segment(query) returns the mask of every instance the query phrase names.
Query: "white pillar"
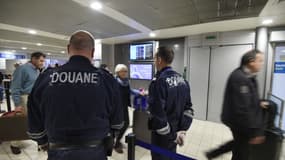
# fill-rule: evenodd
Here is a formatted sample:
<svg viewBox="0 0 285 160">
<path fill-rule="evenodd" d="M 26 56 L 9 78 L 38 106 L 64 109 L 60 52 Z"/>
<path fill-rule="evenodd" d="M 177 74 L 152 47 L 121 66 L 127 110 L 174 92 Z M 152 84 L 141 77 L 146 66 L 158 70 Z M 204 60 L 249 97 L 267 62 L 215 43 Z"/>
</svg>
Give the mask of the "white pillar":
<svg viewBox="0 0 285 160">
<path fill-rule="evenodd" d="M 265 88 L 266 82 L 266 78 L 267 74 L 271 74 L 267 72 L 268 51 L 269 35 L 268 28 L 266 27 L 257 27 L 256 30 L 255 47 L 257 49 L 264 53 L 264 64 L 263 68 L 259 74 L 257 78 L 259 86 L 259 93 L 261 98 L 265 98 L 267 93 L 266 92 L 266 86 Z"/>
</svg>

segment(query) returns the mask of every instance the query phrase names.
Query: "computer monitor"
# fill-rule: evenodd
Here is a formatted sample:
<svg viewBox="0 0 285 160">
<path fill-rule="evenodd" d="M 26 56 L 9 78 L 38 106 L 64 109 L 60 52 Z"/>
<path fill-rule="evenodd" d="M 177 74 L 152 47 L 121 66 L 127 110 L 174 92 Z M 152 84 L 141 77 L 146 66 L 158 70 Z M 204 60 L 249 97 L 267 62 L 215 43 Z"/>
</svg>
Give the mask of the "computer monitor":
<svg viewBox="0 0 285 160">
<path fill-rule="evenodd" d="M 135 43 L 130 45 L 130 60 L 133 61 L 149 61 L 153 60 L 154 47 L 154 43 L 152 42 L 147 42 L 143 43 Z"/>
<path fill-rule="evenodd" d="M 134 80 L 152 80 L 153 76 L 153 64 L 149 63 L 143 63 L 145 64 L 139 63 L 132 63 L 134 64 L 130 64 L 130 78 Z"/>
</svg>

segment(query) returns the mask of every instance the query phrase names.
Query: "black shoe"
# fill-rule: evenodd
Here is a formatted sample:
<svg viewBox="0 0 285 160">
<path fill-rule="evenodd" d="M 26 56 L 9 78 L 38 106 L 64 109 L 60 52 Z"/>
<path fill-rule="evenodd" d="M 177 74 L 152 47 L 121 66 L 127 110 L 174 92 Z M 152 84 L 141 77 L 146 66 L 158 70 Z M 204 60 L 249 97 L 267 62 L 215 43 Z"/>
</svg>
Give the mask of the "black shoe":
<svg viewBox="0 0 285 160">
<path fill-rule="evenodd" d="M 123 154 L 123 150 L 122 146 L 118 146 L 120 147 L 114 147 L 114 149 L 117 153 L 122 154 Z"/>
<path fill-rule="evenodd" d="M 122 154 L 123 152 L 123 144 L 121 142 L 117 142 L 114 147 L 114 149 L 117 153 Z"/>
<path fill-rule="evenodd" d="M 212 160 L 214 157 L 211 152 L 205 152 L 205 156 L 206 156 L 208 160 Z"/>
<path fill-rule="evenodd" d="M 21 154 L 21 151 L 19 147 L 10 146 L 12 153 L 16 155 L 19 154 Z"/>
</svg>

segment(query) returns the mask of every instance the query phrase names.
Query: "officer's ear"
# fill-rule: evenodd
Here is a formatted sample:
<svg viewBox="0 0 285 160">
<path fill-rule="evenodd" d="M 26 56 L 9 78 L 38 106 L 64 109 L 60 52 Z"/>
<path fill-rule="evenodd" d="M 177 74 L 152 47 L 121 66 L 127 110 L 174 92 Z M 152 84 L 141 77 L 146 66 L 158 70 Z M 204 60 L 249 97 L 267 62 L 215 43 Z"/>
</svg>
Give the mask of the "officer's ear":
<svg viewBox="0 0 285 160">
<path fill-rule="evenodd" d="M 157 63 L 160 64 L 162 63 L 162 58 L 161 57 L 157 57 Z"/>
<path fill-rule="evenodd" d="M 70 44 L 68 44 L 67 47 L 68 54 L 70 54 Z"/>
<path fill-rule="evenodd" d="M 93 48 L 91 54 L 91 58 L 93 59 L 94 58 L 95 48 Z"/>
<path fill-rule="evenodd" d="M 251 61 L 250 59 L 247 65 L 248 68 L 252 69 L 254 67 L 255 63 L 255 59 L 251 59 Z"/>
</svg>

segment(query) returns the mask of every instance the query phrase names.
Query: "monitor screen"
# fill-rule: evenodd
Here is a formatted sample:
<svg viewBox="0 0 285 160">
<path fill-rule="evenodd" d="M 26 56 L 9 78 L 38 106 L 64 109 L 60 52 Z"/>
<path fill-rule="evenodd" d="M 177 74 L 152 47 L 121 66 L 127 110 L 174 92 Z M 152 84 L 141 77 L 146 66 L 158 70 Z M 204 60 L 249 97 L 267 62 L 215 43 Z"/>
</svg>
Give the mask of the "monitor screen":
<svg viewBox="0 0 285 160">
<path fill-rule="evenodd" d="M 144 80 L 152 80 L 153 70 L 153 64 L 130 64 L 130 77 L 131 79 Z"/>
<path fill-rule="evenodd" d="M 130 47 L 130 60 L 152 60 L 153 58 L 153 43 L 142 43 L 140 44 L 131 44 Z"/>
</svg>

